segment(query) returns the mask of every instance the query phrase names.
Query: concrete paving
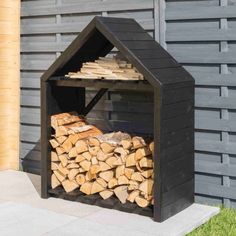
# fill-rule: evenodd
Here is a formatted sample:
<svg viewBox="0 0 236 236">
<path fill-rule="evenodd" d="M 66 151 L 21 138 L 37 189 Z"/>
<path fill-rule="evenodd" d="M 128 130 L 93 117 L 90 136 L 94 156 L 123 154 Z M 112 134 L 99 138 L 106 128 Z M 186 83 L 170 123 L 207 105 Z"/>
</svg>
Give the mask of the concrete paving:
<svg viewBox="0 0 236 236">
<path fill-rule="evenodd" d="M 102 208 L 94 206 L 52 198 L 46 199 L 41 199 L 39 194 L 40 190 L 40 177 L 38 176 L 16 171 L 2 171 L 0 174 L 0 236 L 40 236 L 44 235 L 55 236 L 108 236 L 128 235 L 131 236 L 174 236 L 185 235 L 207 221 L 219 212 L 219 208 L 202 205 L 198 204 L 194 204 L 183 211 L 162 223 L 156 223 L 151 218 Z"/>
</svg>

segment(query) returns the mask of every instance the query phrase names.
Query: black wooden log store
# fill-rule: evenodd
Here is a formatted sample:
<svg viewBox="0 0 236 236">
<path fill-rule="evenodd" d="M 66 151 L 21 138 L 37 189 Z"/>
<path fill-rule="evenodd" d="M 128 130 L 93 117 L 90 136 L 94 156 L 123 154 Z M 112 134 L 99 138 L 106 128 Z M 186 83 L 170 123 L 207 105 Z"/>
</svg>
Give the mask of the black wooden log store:
<svg viewBox="0 0 236 236">
<path fill-rule="evenodd" d="M 51 196 L 78 201 L 145 215 L 153 216 L 154 220 L 160 222 L 172 216 L 192 204 L 194 199 L 194 80 L 191 75 L 134 20 L 130 19 L 102 17 L 95 17 L 71 44 L 43 75 L 41 79 L 41 125 L 42 197 L 46 198 Z M 154 157 L 154 206 L 142 209 L 135 204 L 130 203 L 122 204 L 115 197 L 104 201 L 96 195 L 85 196 L 78 190 L 68 194 L 61 189 L 52 190 L 50 186 L 51 173 L 50 162 L 50 148 L 48 140 L 51 136 L 50 116 L 61 112 L 76 111 L 80 114 L 86 115 L 108 89 L 121 90 L 149 91 L 154 94 L 154 146 L 155 150 Z M 100 56 L 106 56 L 115 46 L 121 54 L 143 74 L 147 81 L 129 81 L 73 79 L 68 79 L 64 75 L 72 71 L 78 71 L 83 62 L 96 60 Z M 89 104 L 85 107 L 85 97 L 86 87 L 99 88 L 98 92 Z"/>
</svg>

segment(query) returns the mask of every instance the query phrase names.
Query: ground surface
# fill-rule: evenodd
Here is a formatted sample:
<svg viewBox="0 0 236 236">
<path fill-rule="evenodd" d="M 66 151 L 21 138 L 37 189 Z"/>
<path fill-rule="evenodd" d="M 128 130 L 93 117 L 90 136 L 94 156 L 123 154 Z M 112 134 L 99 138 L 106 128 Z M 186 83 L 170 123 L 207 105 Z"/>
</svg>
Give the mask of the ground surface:
<svg viewBox="0 0 236 236">
<path fill-rule="evenodd" d="M 208 222 L 192 232 L 193 233 L 188 234 L 188 236 L 236 236 L 236 210 L 230 209 L 221 209 L 221 211 L 218 215 L 211 218 Z"/>
<path fill-rule="evenodd" d="M 204 223 L 219 212 L 219 208 L 194 204 L 180 213 L 160 224 L 147 217 L 111 210 L 89 205 L 52 198 L 46 199 L 41 199 L 39 195 L 40 184 L 40 180 L 39 176 L 31 175 L 22 172 L 10 171 L 1 171 L 0 176 L 0 236 L 40 236 L 45 235 L 54 236 L 91 236 L 114 236 L 118 235 L 141 236 L 167 236 L 184 235 L 200 225 Z"/>
</svg>

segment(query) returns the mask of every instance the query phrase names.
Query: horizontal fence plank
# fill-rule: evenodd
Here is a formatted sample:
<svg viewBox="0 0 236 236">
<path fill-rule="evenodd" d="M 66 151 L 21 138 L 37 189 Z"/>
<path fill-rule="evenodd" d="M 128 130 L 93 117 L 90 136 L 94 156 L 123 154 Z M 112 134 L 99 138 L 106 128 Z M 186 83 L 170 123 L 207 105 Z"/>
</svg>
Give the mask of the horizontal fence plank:
<svg viewBox="0 0 236 236">
<path fill-rule="evenodd" d="M 209 174 L 222 175 L 227 176 L 236 177 L 236 165 L 232 164 L 219 163 L 215 163 L 211 161 L 210 163 L 209 161 L 197 160 L 195 158 L 195 171 L 198 172 Z"/>
<path fill-rule="evenodd" d="M 187 42 L 191 41 L 195 42 L 200 41 L 235 41 L 236 36 L 236 32 L 235 29 L 203 29 L 195 30 L 194 28 L 190 30 L 168 31 L 167 29 L 166 36 L 166 41 L 169 42 Z"/>
<path fill-rule="evenodd" d="M 71 33 L 76 33 L 76 34 L 82 31 L 88 23 L 88 21 L 84 22 L 72 23 L 50 24 L 33 24 L 29 26 L 30 25 L 22 25 L 21 28 L 21 33 L 23 36 L 28 35 L 34 35 L 51 34 L 62 33 L 60 34 Z M 139 18 L 138 23 L 146 30 L 154 30 L 154 20 L 152 19 L 148 19 L 140 20 Z"/>
<path fill-rule="evenodd" d="M 216 141 L 205 139 L 195 139 L 195 150 L 199 151 L 210 152 L 219 153 L 232 154 L 236 154 L 236 147 L 235 142 L 230 142 Z"/>
<path fill-rule="evenodd" d="M 183 64 L 186 63 L 192 63 L 211 64 L 236 64 L 235 55 L 235 53 L 233 52 L 212 52 L 210 53 L 206 50 L 204 53 L 203 51 L 196 53 L 198 52 L 192 52 L 192 50 L 184 50 L 186 51 L 180 50 L 169 50 L 170 54 L 174 56 L 177 61 Z M 235 36 L 236 38 L 236 33 Z"/>
<path fill-rule="evenodd" d="M 38 16 L 53 15 L 62 14 L 85 13 L 99 12 L 110 11 L 108 12 L 115 11 L 140 10 L 145 9 L 149 9 L 153 8 L 153 1 L 151 0 L 128 0 L 130 1 L 122 0 L 115 0 L 117 1 L 107 0 L 109 1 L 105 1 L 96 2 L 98 1 L 90 2 L 86 2 L 88 3 L 83 2 L 74 4 L 63 4 L 60 6 L 47 5 L 47 4 L 40 6 L 23 7 L 21 11 L 21 16 L 23 17 Z"/>
<path fill-rule="evenodd" d="M 195 183 L 195 193 L 197 194 L 201 194 L 214 196 L 226 198 L 232 199 L 236 199 L 236 188 L 234 187 L 228 187 L 221 185 L 216 185 L 214 184 L 197 181 Z"/>
<path fill-rule="evenodd" d="M 170 7 L 166 9 L 166 20 L 185 20 L 210 19 L 229 18 L 236 18 L 236 13 L 235 15 L 236 10 L 236 6 L 217 6 L 201 7 L 195 6 L 192 9 L 188 7 L 184 8 L 183 6 L 181 9 L 177 8 L 172 8 Z"/>
</svg>

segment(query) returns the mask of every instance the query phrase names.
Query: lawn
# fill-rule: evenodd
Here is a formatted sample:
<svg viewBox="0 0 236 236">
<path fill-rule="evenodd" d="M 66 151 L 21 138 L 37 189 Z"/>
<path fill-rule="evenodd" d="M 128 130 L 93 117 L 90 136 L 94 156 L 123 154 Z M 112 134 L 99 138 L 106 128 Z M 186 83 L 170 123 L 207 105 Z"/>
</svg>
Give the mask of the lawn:
<svg viewBox="0 0 236 236">
<path fill-rule="evenodd" d="M 236 210 L 231 209 L 221 208 L 221 212 L 216 216 L 209 220 L 208 222 L 192 232 L 193 233 L 188 234 L 188 236 L 236 236 Z"/>
</svg>

